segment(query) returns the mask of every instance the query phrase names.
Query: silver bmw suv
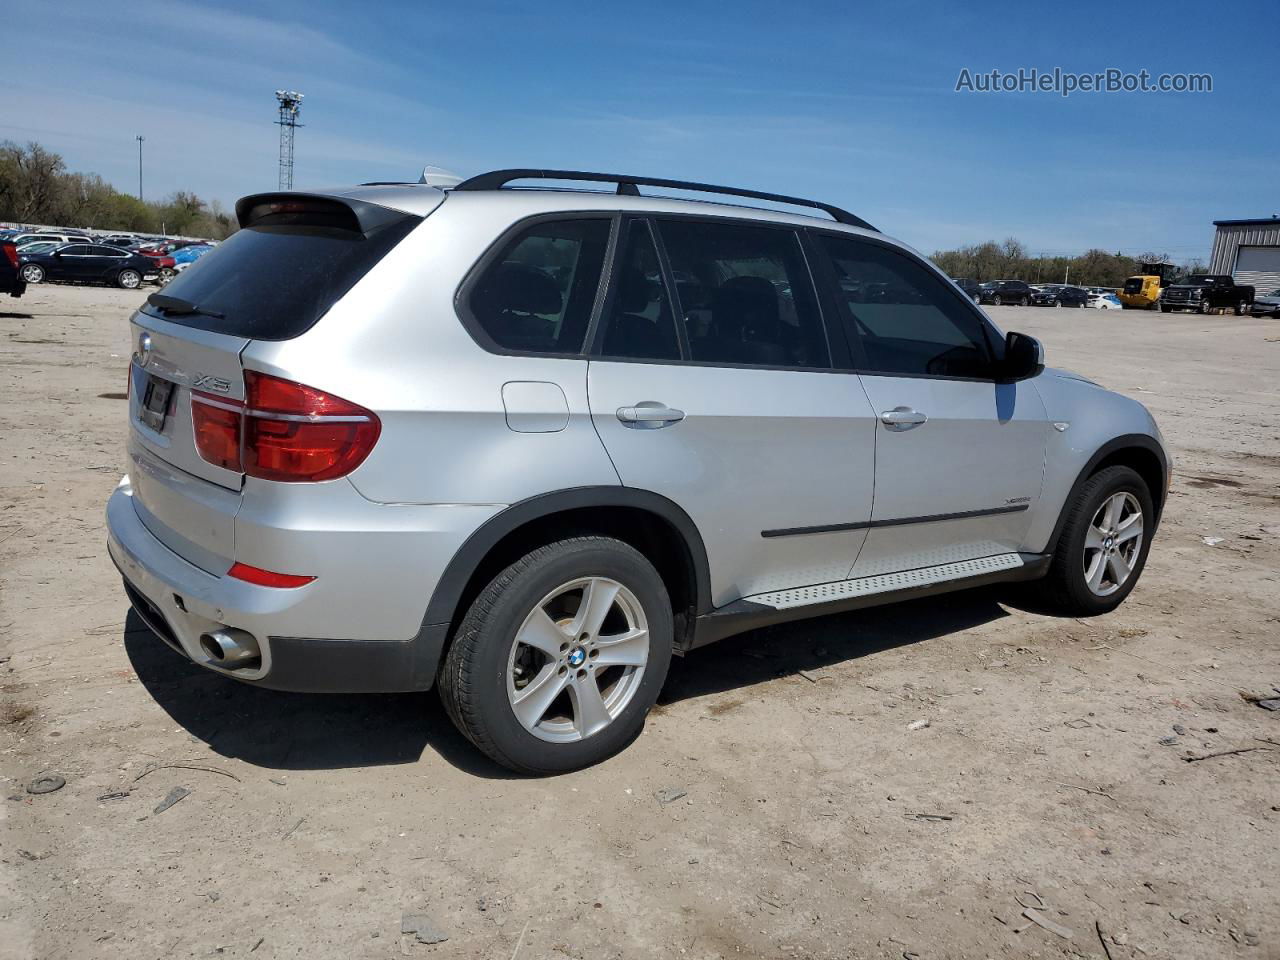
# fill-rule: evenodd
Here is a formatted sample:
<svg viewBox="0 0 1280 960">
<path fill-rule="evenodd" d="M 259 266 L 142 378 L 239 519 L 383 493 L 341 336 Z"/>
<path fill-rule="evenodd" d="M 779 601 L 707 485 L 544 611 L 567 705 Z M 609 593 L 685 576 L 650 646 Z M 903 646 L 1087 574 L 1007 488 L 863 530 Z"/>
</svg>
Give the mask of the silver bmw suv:
<svg viewBox="0 0 1280 960">
<path fill-rule="evenodd" d="M 565 171 L 505 170 L 464 180 L 432 174 L 418 184 L 372 184 L 326 193 L 255 194 L 236 205 L 241 230 L 147 301 L 132 319 L 128 472 L 108 503 L 109 549 L 137 614 L 172 648 L 199 665 L 253 685 L 295 691 L 439 691 L 449 714 L 472 743 L 502 765 L 531 774 L 576 769 L 614 754 L 638 734 L 675 655 L 758 626 L 999 581 L 1020 581 L 1072 616 L 1106 613 L 1122 602 L 1140 577 L 1167 492 L 1171 458 L 1145 407 L 1071 373 L 1045 369 L 1037 340 L 1000 330 L 929 261 L 844 210 L 810 200 L 686 182 Z M 640 186 L 721 195 L 723 203 L 657 197 Z M 813 216 L 743 205 L 744 200 L 806 208 Z"/>
</svg>

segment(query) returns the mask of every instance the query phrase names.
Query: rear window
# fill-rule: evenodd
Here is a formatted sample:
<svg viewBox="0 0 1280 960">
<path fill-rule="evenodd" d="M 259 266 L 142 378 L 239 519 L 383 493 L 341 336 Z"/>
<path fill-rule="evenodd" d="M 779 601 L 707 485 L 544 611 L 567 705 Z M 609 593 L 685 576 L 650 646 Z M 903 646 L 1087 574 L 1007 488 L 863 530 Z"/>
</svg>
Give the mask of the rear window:
<svg viewBox="0 0 1280 960">
<path fill-rule="evenodd" d="M 367 233 L 321 225 L 287 224 L 251 226 L 240 230 L 186 268 L 164 290 L 165 295 L 182 299 L 209 313 L 169 313 L 148 303 L 144 312 L 184 326 L 258 340 L 288 340 L 309 329 L 422 220 L 409 214 Z"/>
</svg>

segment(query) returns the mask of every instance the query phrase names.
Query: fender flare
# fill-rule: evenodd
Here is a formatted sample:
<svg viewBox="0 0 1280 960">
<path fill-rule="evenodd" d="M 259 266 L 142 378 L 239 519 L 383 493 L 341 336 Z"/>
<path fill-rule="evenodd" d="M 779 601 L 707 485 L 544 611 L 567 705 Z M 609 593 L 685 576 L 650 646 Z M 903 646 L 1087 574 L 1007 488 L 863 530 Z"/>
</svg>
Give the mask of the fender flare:
<svg viewBox="0 0 1280 960">
<path fill-rule="evenodd" d="M 1126 434 L 1111 439 L 1098 448 L 1079 472 L 1067 495 L 1060 510 L 1059 516 L 1044 552 L 1052 555 L 1055 551 L 1067 519 L 1067 508 L 1074 495 L 1096 470 L 1098 464 L 1115 452 L 1131 448 L 1141 448 L 1155 455 L 1160 464 L 1163 483 L 1159 489 L 1150 490 L 1156 513 L 1154 520 L 1152 534 L 1158 525 L 1167 496 L 1167 484 L 1170 472 L 1169 459 L 1162 446 L 1148 434 Z"/>
<path fill-rule="evenodd" d="M 567 489 L 535 496 L 511 505 L 482 524 L 463 544 L 449 562 L 434 588 L 416 639 L 415 678 L 429 686 L 433 678 L 464 592 L 473 575 L 494 547 L 506 536 L 529 522 L 575 509 L 599 507 L 619 507 L 639 509 L 660 517 L 671 525 L 683 541 L 693 568 L 697 615 L 711 610 L 710 574 L 705 545 L 696 525 L 686 512 L 672 500 L 651 491 L 623 486 L 589 486 Z"/>
</svg>

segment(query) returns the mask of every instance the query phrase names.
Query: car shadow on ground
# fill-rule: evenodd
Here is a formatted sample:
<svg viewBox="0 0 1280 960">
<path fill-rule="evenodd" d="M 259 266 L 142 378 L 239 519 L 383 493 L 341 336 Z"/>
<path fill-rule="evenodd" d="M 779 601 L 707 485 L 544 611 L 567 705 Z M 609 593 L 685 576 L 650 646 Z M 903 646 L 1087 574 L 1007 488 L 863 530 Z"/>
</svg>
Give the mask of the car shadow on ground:
<svg viewBox="0 0 1280 960">
<path fill-rule="evenodd" d="M 18 312 L 8 312 L 0 311 L 0 319 L 33 319 L 34 315 L 28 313 Z"/>
<path fill-rule="evenodd" d="M 1001 604 L 1008 599 L 995 589 L 979 589 L 786 623 L 731 637 L 673 660 L 672 667 L 658 704 L 669 705 L 685 700 L 746 688 L 804 671 L 811 675 L 831 666 L 886 650 L 948 635 L 1008 616 Z"/>
<path fill-rule="evenodd" d="M 463 772 L 486 779 L 509 779 L 518 776 L 489 761 L 454 728 L 434 694 L 297 694 L 262 689 L 224 677 L 197 666 L 169 648 L 130 610 L 122 633 L 126 652 L 142 685 L 175 722 L 219 754 L 260 767 L 277 770 L 314 770 L 415 763 L 428 747 Z M 923 600 L 779 625 L 747 633 L 676 658 L 659 700 L 660 708 L 698 697 L 755 686 L 785 676 L 816 670 L 877 652 L 961 631 L 1006 616 L 994 592 L 982 590 L 952 595 L 943 602 Z"/>
</svg>

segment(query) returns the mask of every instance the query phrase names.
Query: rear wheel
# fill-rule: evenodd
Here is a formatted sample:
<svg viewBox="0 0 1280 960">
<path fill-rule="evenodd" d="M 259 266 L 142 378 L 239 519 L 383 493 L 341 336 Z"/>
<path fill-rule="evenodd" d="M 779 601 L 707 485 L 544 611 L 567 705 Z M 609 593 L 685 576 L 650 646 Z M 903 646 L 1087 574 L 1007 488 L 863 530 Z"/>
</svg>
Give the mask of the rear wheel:
<svg viewBox="0 0 1280 960">
<path fill-rule="evenodd" d="M 1025 307 L 1031 305 L 1031 300 L 1029 296 L 1025 296 L 1021 298 L 1019 305 Z"/>
<path fill-rule="evenodd" d="M 141 276 L 136 270 L 130 269 L 125 269 L 120 271 L 116 278 L 116 282 L 118 286 L 124 289 L 135 289 L 141 284 Z"/>
<path fill-rule="evenodd" d="M 1090 477 L 1067 503 L 1065 522 L 1046 577 L 1033 586 L 1042 600 L 1066 615 L 1088 616 L 1114 611 L 1133 589 L 1145 564 L 1154 527 L 1154 509 L 1150 491 L 1141 477 L 1129 467 L 1113 465 Z"/>
<path fill-rule="evenodd" d="M 584 537 L 560 541 L 534 550 L 499 573 L 472 603 L 442 664 L 438 688 L 447 713 L 467 738 L 497 763 L 522 773 L 552 774 L 581 768 L 602 761 L 624 747 L 639 733 L 665 679 L 672 651 L 673 625 L 670 601 L 662 578 L 644 556 L 624 542 L 602 537 Z"/>
<path fill-rule="evenodd" d="M 998 306 L 1002 305 L 1002 299 L 1000 295 L 994 295 L 992 300 L 993 305 Z"/>
<path fill-rule="evenodd" d="M 37 284 L 43 282 L 45 278 L 45 272 L 43 268 L 37 264 L 27 264 L 22 267 L 21 276 L 24 281 L 30 284 Z"/>
<path fill-rule="evenodd" d="M 1237 303 L 1234 309 L 1235 316 L 1242 316 L 1246 314 L 1247 304 L 1243 303 Z"/>
</svg>

